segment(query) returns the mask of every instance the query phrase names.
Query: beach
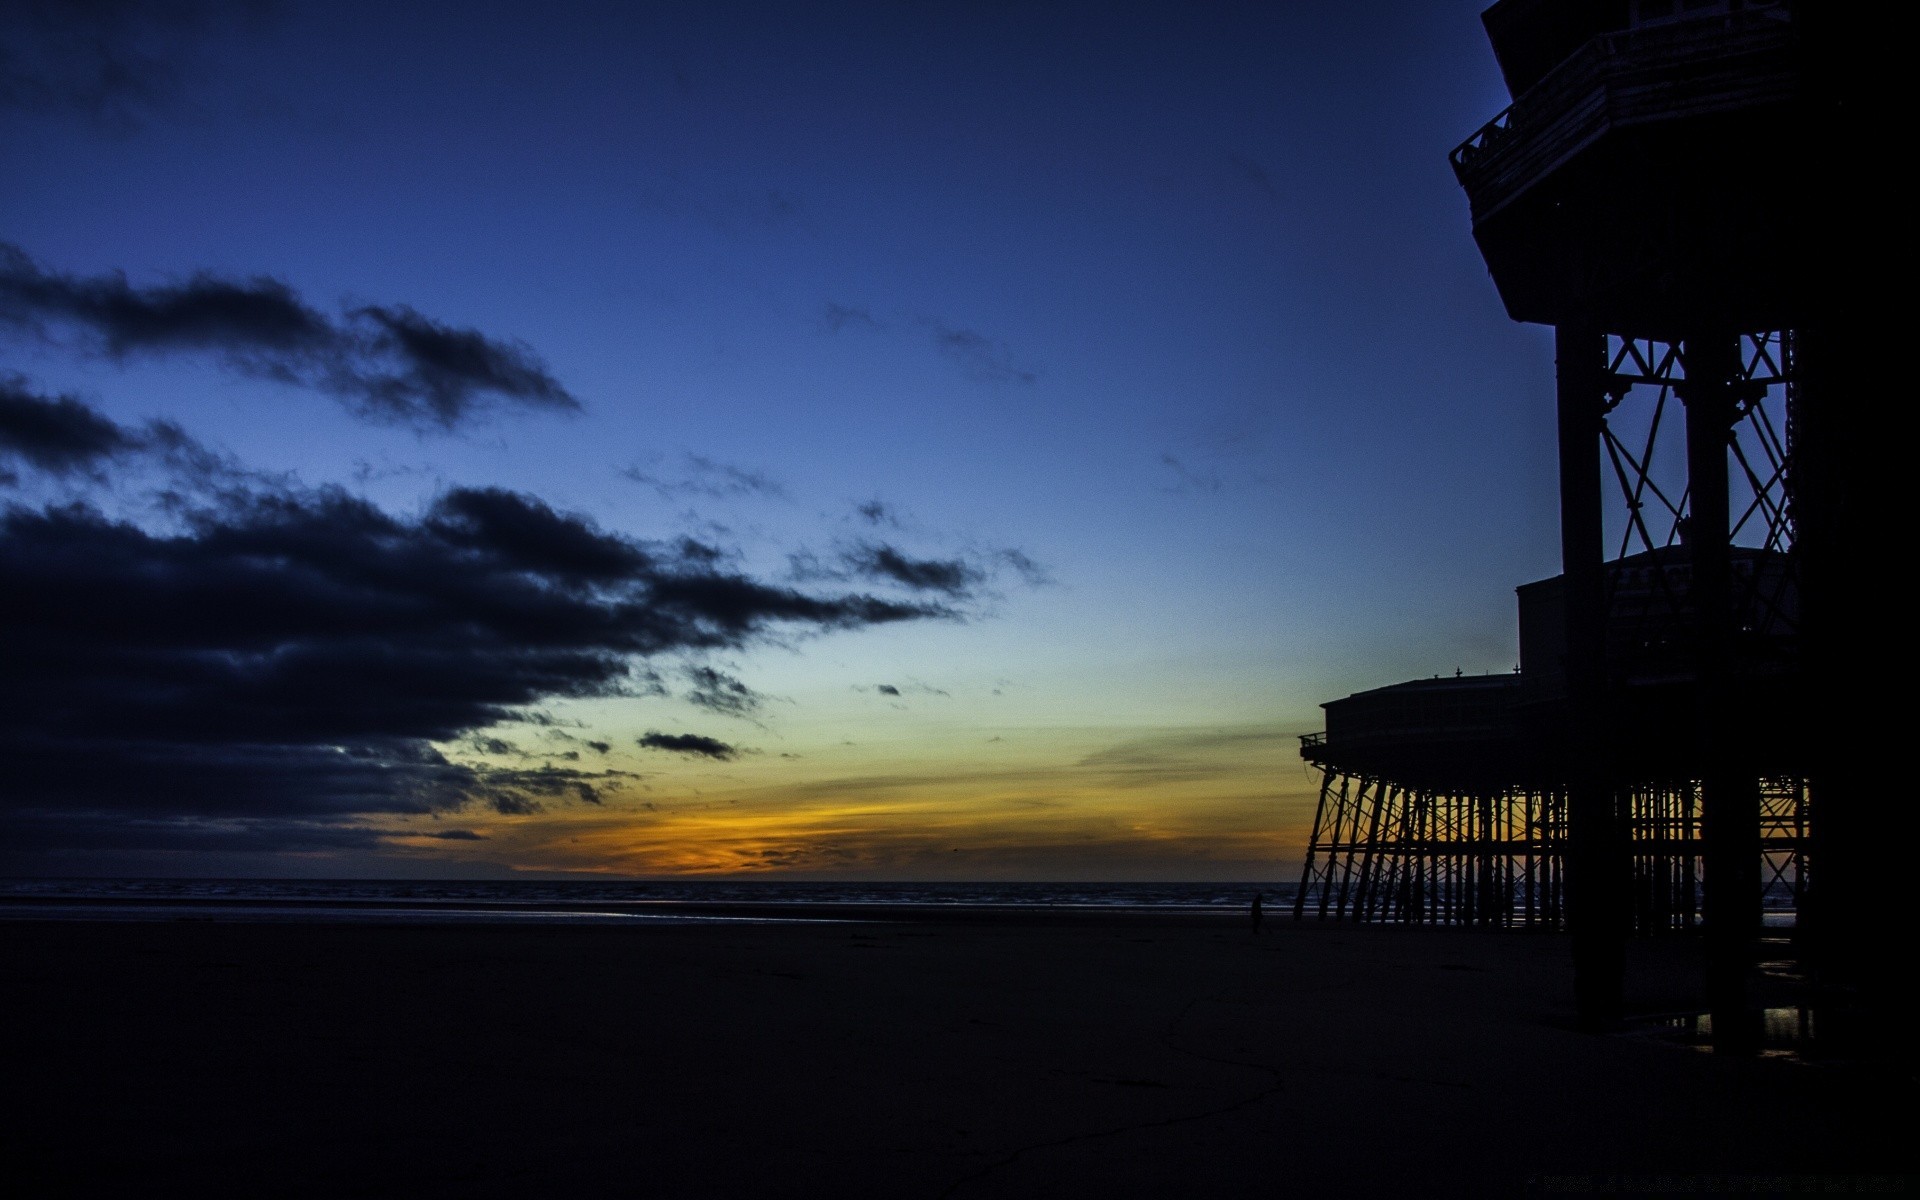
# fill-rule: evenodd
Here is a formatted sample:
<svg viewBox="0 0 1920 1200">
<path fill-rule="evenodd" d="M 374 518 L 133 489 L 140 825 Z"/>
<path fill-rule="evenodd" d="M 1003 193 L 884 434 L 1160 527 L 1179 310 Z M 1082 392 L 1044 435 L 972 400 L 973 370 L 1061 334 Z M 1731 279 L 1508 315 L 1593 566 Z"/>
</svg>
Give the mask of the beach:
<svg viewBox="0 0 1920 1200">
<path fill-rule="evenodd" d="M 1592 1036 L 1573 1029 L 1564 939 L 1519 933 L 1370 927 L 1270 919 L 1258 936 L 1229 916 L 943 919 L 920 914 L 879 921 L 615 925 L 0 921 L 8 973 L 6 1191 L 21 1196 L 183 1194 L 203 1196 L 1488 1196 L 1745 1192 L 1818 1184 L 1866 1195 L 1911 1166 L 1906 1109 L 1875 1108 L 1876 1069 L 1858 1064 L 1716 1058 L 1654 1036 Z M 1634 943 L 1630 1003 L 1643 1014 L 1697 1008 L 1694 946 L 1672 940 Z"/>
</svg>

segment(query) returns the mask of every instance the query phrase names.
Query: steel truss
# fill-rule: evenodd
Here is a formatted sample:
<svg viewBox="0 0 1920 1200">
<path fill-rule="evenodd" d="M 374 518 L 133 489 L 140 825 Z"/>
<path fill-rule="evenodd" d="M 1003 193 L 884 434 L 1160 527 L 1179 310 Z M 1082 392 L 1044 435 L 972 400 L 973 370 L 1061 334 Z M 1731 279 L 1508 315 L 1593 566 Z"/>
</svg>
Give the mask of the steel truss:
<svg viewBox="0 0 1920 1200">
<path fill-rule="evenodd" d="M 1796 401 L 1794 337 L 1790 330 L 1738 334 L 1734 419 L 1728 431 L 1729 452 L 1734 466 L 1729 543 L 1784 554 L 1784 571 L 1744 573 L 1733 581 L 1733 605 L 1779 632 L 1794 632 L 1798 589 L 1792 485 Z M 1602 429 L 1607 468 L 1616 486 L 1605 524 L 1617 530 L 1615 559 L 1677 547 L 1691 533 L 1683 423 L 1674 412 L 1687 395 L 1684 344 L 1609 335 Z M 1609 575 L 1609 611 L 1613 620 L 1645 620 L 1654 609 L 1677 615 L 1685 608 L 1674 571 L 1651 572 L 1651 590 L 1621 589 L 1619 575 Z"/>
<path fill-rule="evenodd" d="M 1295 914 L 1364 921 L 1557 928 L 1564 924 L 1568 797 L 1563 780 L 1532 787 L 1447 790 L 1332 765 L 1316 754 L 1324 773 Z M 1615 482 L 1602 513 L 1615 564 L 1606 573 L 1606 627 L 1623 635 L 1608 640 L 1610 690 L 1617 703 L 1642 681 L 1660 685 L 1694 662 L 1698 622 L 1689 604 L 1694 556 L 1678 548 L 1703 532 L 1691 527 L 1686 419 L 1688 345 L 1609 335 L 1600 390 L 1602 471 Z M 1796 396 L 1794 334 L 1777 330 L 1738 335 L 1736 354 L 1725 344 L 1699 348 L 1696 360 L 1732 377 L 1697 381 L 1716 400 L 1726 396 L 1729 504 L 1724 537 L 1745 556 L 1732 571 L 1726 596 L 1753 653 L 1736 649 L 1737 670 L 1777 670 L 1781 664 L 1758 651 L 1793 644 L 1798 619 L 1793 482 Z M 1707 884 L 1703 784 L 1695 778 L 1623 780 L 1612 794 L 1631 866 L 1630 921 L 1643 934 L 1701 925 Z M 1808 881 L 1809 804 L 1805 780 L 1774 777 L 1757 780 L 1761 903 L 1798 912 Z"/>
<path fill-rule="evenodd" d="M 1294 916 L 1391 923 L 1558 929 L 1565 923 L 1566 792 L 1516 787 L 1498 791 L 1452 792 L 1409 787 L 1392 780 L 1326 768 L 1302 880 L 1295 899 Z M 1634 928 L 1648 934 L 1694 928 L 1702 922 L 1705 876 L 1700 787 L 1694 780 L 1632 786 L 1619 793 L 1630 841 Z M 1810 827 L 1806 786 L 1800 779 L 1761 780 L 1762 901 L 1771 909 L 1798 912 L 1807 882 L 1805 851 Z"/>
</svg>

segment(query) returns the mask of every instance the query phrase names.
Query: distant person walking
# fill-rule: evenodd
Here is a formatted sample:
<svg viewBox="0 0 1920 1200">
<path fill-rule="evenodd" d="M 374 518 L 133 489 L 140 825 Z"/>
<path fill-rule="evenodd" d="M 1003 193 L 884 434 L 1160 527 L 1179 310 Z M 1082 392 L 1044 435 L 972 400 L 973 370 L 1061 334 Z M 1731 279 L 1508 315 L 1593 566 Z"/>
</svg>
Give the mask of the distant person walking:
<svg viewBox="0 0 1920 1200">
<path fill-rule="evenodd" d="M 1250 917 L 1251 929 L 1254 934 L 1259 934 L 1263 918 L 1263 893 L 1256 892 L 1250 905 Z"/>
</svg>

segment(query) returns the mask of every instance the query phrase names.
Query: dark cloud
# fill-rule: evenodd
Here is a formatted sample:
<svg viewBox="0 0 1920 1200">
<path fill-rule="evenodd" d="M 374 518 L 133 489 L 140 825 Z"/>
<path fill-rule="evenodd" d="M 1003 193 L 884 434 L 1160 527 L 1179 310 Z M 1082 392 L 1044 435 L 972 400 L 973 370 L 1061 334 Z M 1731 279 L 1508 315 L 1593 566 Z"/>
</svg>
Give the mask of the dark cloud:
<svg viewBox="0 0 1920 1200">
<path fill-rule="evenodd" d="M 412 831 L 390 835 L 401 837 L 416 837 L 452 841 L 469 841 L 486 840 L 486 835 L 468 829 L 451 829 L 440 831 Z"/>
<path fill-rule="evenodd" d="M 473 805 L 524 813 L 556 800 L 596 802 L 612 775 L 557 768 L 509 769 L 451 761 L 434 746 L 460 744 L 557 698 L 617 695 L 658 685 L 644 658 L 738 648 L 765 636 L 953 615 L 950 609 L 852 594 L 815 595 L 721 570 L 666 546 L 634 541 L 524 495 L 492 489 L 450 489 L 418 517 L 400 517 L 340 491 L 247 488 L 175 511 L 170 530 L 141 527 L 83 504 L 0 509 L 0 811 L 17 846 L 65 844 L 87 827 L 137 820 L 161 822 L 171 839 L 222 838 L 242 821 L 262 839 L 282 824 L 293 834 L 368 813 L 429 813 Z"/>
<path fill-rule="evenodd" d="M 637 739 L 637 744 L 644 748 L 721 761 L 730 761 L 740 753 L 738 748 L 714 738 L 697 734 L 668 734 L 655 731 L 650 731 Z"/>
<path fill-rule="evenodd" d="M 0 375 L 0 458 L 15 458 L 38 470 L 56 475 L 94 470 L 105 460 L 130 452 L 142 444 L 142 439 L 71 396 L 45 397 L 34 393 L 20 376 Z"/>
<path fill-rule="evenodd" d="M 448 547 L 473 554 L 498 554 L 524 572 L 575 588 L 619 583 L 656 568 L 655 559 L 642 546 L 603 531 L 583 517 L 560 514 L 532 496 L 493 488 L 458 488 L 443 494 L 423 520 L 422 528 Z"/>
<path fill-rule="evenodd" d="M 603 788 L 610 781 L 630 777 L 628 773 L 615 771 L 587 772 L 548 765 L 529 769 L 491 769 L 478 772 L 468 787 L 467 801 L 482 803 L 505 815 L 518 815 L 542 811 L 547 800 L 568 799 L 594 805 L 603 804 Z"/>
<path fill-rule="evenodd" d="M 552 377 L 544 363 L 525 345 L 497 340 L 474 330 L 441 324 L 403 305 L 390 307 L 370 306 L 352 310 L 349 320 L 370 324 L 374 332 L 342 330 L 343 338 L 356 352 L 331 374 L 330 387 L 371 416 L 403 424 L 433 423 L 448 429 L 468 419 L 488 395 L 526 407 L 577 411 L 580 403 Z"/>
<path fill-rule="evenodd" d="M 958 365 L 968 377 L 979 381 L 997 384 L 1032 384 L 1037 378 L 1037 372 L 1015 365 L 1006 348 L 974 330 L 949 326 L 935 322 L 931 328 L 932 342 L 941 354 Z"/>
<path fill-rule="evenodd" d="M 788 499 L 788 492 L 784 486 L 762 471 L 745 469 L 716 461 L 701 455 L 689 454 L 685 457 L 686 471 L 682 477 L 671 479 L 634 465 L 621 470 L 622 477 L 653 488 L 663 499 L 671 500 L 694 496 L 722 500 L 753 496 L 776 499 Z"/>
<path fill-rule="evenodd" d="M 386 831 L 349 821 L 224 816 L 216 819 L 83 811 L 56 814 L 0 808 L 0 864 L 13 871 L 45 867 L 49 848 L 70 861 L 142 861 L 151 868 L 157 856 L 190 854 L 378 851 Z M 50 816 L 58 819 L 58 840 L 49 842 Z"/>
<path fill-rule="evenodd" d="M 856 690 L 870 690 L 879 695 L 903 701 L 907 695 L 951 697 L 951 692 L 917 681 L 910 681 L 904 684 L 883 684 L 873 685 L 870 689 L 862 685 L 854 685 Z"/>
<path fill-rule="evenodd" d="M 78 117 L 117 132 L 130 132 L 176 103 L 187 81 L 204 71 L 199 59 L 214 36 L 236 26 L 257 25 L 265 5 L 245 0 L 223 3 L 212 0 L 12 0 L 0 5 L 0 110 Z"/>
<path fill-rule="evenodd" d="M 0 316 L 17 325 L 44 330 L 54 324 L 79 326 L 97 341 L 97 349 L 112 357 L 176 350 L 213 350 L 260 357 L 254 369 L 273 374 L 275 364 L 301 354 L 322 354 L 339 335 L 327 317 L 305 304 L 287 284 L 264 276 L 238 282 L 199 272 L 183 283 L 135 289 L 120 272 L 88 278 L 61 274 L 44 269 L 17 246 L 0 242 Z"/>
<path fill-rule="evenodd" d="M 174 354 L 208 354 L 236 373 L 329 392 L 364 419 L 419 428 L 450 429 L 472 420 L 497 402 L 545 410 L 577 411 L 579 403 L 527 346 L 438 322 L 404 305 L 354 307 L 335 320 L 309 305 L 287 283 L 264 276 L 238 281 L 200 272 L 179 283 L 136 288 L 120 273 L 86 277 L 61 274 L 41 267 L 18 247 L 0 242 L 0 325 L 49 339 L 65 336 L 74 348 L 115 360 Z"/>
<path fill-rule="evenodd" d="M 1045 567 L 1017 549 L 977 551 L 951 557 L 916 557 L 884 542 L 860 541 L 841 545 L 832 559 L 824 559 L 810 550 L 789 555 L 789 577 L 800 582 L 846 582 L 858 578 L 889 583 L 917 592 L 939 592 L 955 600 L 972 599 L 981 587 L 1010 569 L 1028 586 L 1039 587 L 1053 582 Z"/>
<path fill-rule="evenodd" d="M 687 668 L 686 675 L 692 686 L 684 696 L 689 702 L 714 712 L 733 717 L 750 718 L 763 706 L 764 698 L 738 679 L 708 666 L 697 665 Z"/>
<path fill-rule="evenodd" d="M 893 508 L 876 499 L 855 506 L 855 513 L 871 525 L 879 526 L 883 524 L 898 528 L 901 524 Z"/>
<path fill-rule="evenodd" d="M 612 744 L 603 741 L 595 740 L 590 740 L 585 743 L 597 753 L 603 755 L 609 753 Z"/>
<path fill-rule="evenodd" d="M 914 590 L 941 592 L 956 597 L 964 595 L 984 578 L 981 570 L 961 559 L 914 559 L 885 544 L 865 544 L 850 551 L 844 556 L 847 563 L 855 572 L 871 578 L 888 580 Z"/>
<path fill-rule="evenodd" d="M 997 552 L 995 556 L 998 560 L 1019 575 L 1024 583 L 1032 587 L 1042 587 L 1054 583 L 1051 573 L 1042 565 L 1023 552 L 1017 549 L 1004 549 Z"/>
<path fill-rule="evenodd" d="M 805 583 L 826 581 L 845 582 L 851 578 L 850 571 L 829 565 L 811 550 L 792 552 L 788 557 L 789 562 L 788 575 L 792 580 Z"/>
<path fill-rule="evenodd" d="M 6 466 L 8 459 L 53 477 L 78 476 L 99 480 L 108 463 L 147 455 L 174 471 L 182 480 L 203 485 L 247 477 L 237 466 L 198 443 L 169 421 L 152 421 L 138 428 L 117 424 L 72 395 L 49 397 L 35 392 L 23 377 L 0 373 L 0 484 L 18 483 L 18 475 Z"/>
</svg>

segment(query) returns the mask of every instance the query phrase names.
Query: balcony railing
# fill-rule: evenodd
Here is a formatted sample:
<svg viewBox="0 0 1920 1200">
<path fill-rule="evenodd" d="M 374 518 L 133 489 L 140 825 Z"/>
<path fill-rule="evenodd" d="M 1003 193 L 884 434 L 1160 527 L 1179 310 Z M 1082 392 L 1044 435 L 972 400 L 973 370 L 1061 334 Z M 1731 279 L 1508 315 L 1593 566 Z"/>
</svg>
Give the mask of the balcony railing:
<svg viewBox="0 0 1920 1200">
<path fill-rule="evenodd" d="M 1457 180 L 1467 190 L 1475 222 L 1490 216 L 1612 129 L 1782 102 L 1793 98 L 1798 85 L 1794 27 L 1784 10 L 1764 8 L 1597 36 L 1452 151 L 1450 158 Z"/>
</svg>

